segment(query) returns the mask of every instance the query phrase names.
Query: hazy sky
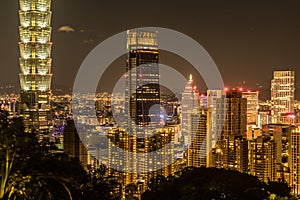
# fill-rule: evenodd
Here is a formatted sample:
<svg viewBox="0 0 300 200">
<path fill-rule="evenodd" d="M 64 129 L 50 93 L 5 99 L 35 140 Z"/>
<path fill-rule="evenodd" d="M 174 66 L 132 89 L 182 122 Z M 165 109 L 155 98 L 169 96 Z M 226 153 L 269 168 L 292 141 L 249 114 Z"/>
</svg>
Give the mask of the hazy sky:
<svg viewBox="0 0 300 200">
<path fill-rule="evenodd" d="M 52 70 L 54 75 L 52 87 L 54 91 L 59 88 L 66 89 L 72 87 L 77 70 L 84 59 L 91 50 L 103 40 L 122 31 L 132 28 L 150 26 L 158 26 L 173 29 L 186 34 L 198 41 L 209 53 L 217 65 L 223 77 L 226 86 L 237 86 L 244 82 L 247 88 L 257 88 L 257 84 L 262 85 L 262 98 L 268 97 L 270 92 L 270 82 L 273 70 L 296 70 L 296 87 L 299 91 L 300 69 L 300 58 L 299 54 L 300 40 L 300 1 L 253 0 L 249 1 L 215 0 L 187 0 L 183 1 L 173 0 L 154 0 L 150 1 L 136 0 L 120 1 L 111 0 L 107 1 L 95 0 L 53 0 L 52 5 L 53 16 L 52 20 L 53 30 L 53 63 Z M 1 47 L 0 52 L 1 63 L 0 80 L 0 87 L 9 84 L 13 84 L 18 92 L 19 84 L 18 74 L 20 70 L 18 61 L 19 55 L 18 43 L 19 39 L 18 30 L 19 23 L 18 14 L 18 0 L 0 0 L 0 7 Z M 115 79 L 111 76 L 112 71 L 119 76 L 124 72 L 125 57 L 121 57 L 109 69 L 105 78 L 101 80 L 100 86 L 103 90 L 107 89 Z M 163 54 L 160 60 L 177 69 L 185 76 L 191 71 L 186 62 L 171 54 Z M 58 32 L 59 26 L 72 26 L 75 32 Z M 200 78 L 196 76 L 196 82 L 201 89 L 205 88 L 201 82 Z M 297 90 L 298 100 L 300 95 Z"/>
</svg>

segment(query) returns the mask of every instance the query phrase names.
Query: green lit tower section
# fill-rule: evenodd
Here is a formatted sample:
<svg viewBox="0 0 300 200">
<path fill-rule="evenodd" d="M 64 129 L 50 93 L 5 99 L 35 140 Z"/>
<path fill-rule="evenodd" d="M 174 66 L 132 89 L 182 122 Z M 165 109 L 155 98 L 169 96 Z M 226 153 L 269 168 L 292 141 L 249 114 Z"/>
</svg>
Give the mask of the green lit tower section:
<svg viewBox="0 0 300 200">
<path fill-rule="evenodd" d="M 52 76 L 51 71 L 51 48 L 52 44 L 51 39 L 51 13 L 50 9 L 51 5 L 51 0 L 20 0 L 20 9 L 19 13 L 20 23 L 19 31 L 20 33 L 20 40 L 19 44 L 20 52 L 20 66 L 21 72 L 19 76 L 20 78 L 21 92 L 21 115 L 23 115 L 26 132 L 32 132 L 34 131 L 40 134 L 47 134 L 51 132 L 52 128 L 52 120 L 50 104 L 51 86 L 51 80 Z"/>
</svg>

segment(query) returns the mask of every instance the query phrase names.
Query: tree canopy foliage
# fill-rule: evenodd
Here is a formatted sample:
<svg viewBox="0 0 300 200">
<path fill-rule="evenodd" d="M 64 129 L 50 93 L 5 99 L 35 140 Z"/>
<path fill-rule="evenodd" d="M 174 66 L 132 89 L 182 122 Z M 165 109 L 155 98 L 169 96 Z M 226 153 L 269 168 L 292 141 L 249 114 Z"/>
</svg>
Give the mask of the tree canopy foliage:
<svg viewBox="0 0 300 200">
<path fill-rule="evenodd" d="M 287 197 L 290 195 L 290 191 L 285 182 L 270 182 L 269 184 L 259 181 L 257 177 L 235 171 L 229 171 L 224 169 L 208 168 L 202 167 L 200 168 L 186 168 L 178 174 L 176 178 L 172 177 L 165 178 L 161 176 L 151 180 L 149 184 L 149 190 L 142 195 L 142 200 L 155 200 L 159 199 L 170 200 L 181 200 L 220 199 L 241 200 L 239 199 L 248 200 L 246 199 L 253 200 L 268 199 L 271 194 L 275 194 L 277 196 Z"/>
<path fill-rule="evenodd" d="M 77 160 L 69 158 L 66 154 L 60 153 L 52 153 L 56 146 L 47 140 L 39 142 L 35 133 L 25 133 L 23 124 L 21 118 L 16 118 L 9 120 L 2 114 L 0 125 L 0 159 L 1 163 L 0 186 L 0 199 L 45 199 L 43 200 L 57 199 L 61 200 L 68 199 L 116 199 L 116 196 L 120 196 L 115 191 L 118 186 L 117 177 L 108 177 L 107 168 L 103 166 L 96 170 L 90 169 L 89 171 L 85 171 Z"/>
</svg>

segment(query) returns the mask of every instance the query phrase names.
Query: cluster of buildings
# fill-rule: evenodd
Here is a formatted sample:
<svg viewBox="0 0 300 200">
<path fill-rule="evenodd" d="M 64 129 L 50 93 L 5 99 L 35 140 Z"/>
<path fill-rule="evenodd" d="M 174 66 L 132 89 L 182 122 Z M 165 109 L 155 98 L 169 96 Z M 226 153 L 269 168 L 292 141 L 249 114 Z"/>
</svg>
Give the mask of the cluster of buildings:
<svg viewBox="0 0 300 200">
<path fill-rule="evenodd" d="M 203 102 L 203 96 L 199 95 L 197 90 L 194 90 L 194 95 L 198 97 L 198 104 L 195 109 L 194 103 L 190 102 L 186 111 L 182 105 L 182 117 L 188 115 L 185 122 L 183 118 L 181 128 L 188 127 L 187 131 L 181 129 L 183 136 L 188 138 L 194 134 L 194 139 L 188 149 L 186 156 L 186 165 L 198 167 L 203 166 L 221 168 L 238 171 L 256 176 L 262 181 L 284 181 L 288 183 L 292 190 L 292 194 L 299 195 L 300 191 L 299 184 L 299 134 L 300 120 L 298 106 L 294 101 L 295 83 L 295 73 L 292 71 L 275 71 L 273 80 L 271 82 L 271 100 L 267 102 L 260 102 L 258 92 L 245 91 L 241 88 L 235 88 L 218 91 L 208 91 L 206 96 L 207 100 Z M 193 87 L 185 88 L 183 96 L 191 93 Z"/>
<path fill-rule="evenodd" d="M 191 166 L 198 167 L 204 166 L 235 170 L 256 176 L 263 181 L 285 180 L 292 189 L 292 194 L 300 195 L 300 103 L 294 101 L 295 83 L 295 71 L 275 71 L 271 86 L 271 101 L 261 102 L 259 98 L 259 92 L 248 91 L 241 88 L 226 88 L 222 90 L 209 90 L 200 95 L 191 74 L 180 99 L 166 100 L 162 98 L 159 82 L 159 60 L 158 33 L 140 30 L 132 30 L 127 33 L 127 56 L 124 94 L 117 94 L 101 93 L 96 95 L 72 94 L 81 96 L 80 101 L 73 101 L 73 107 L 80 110 L 80 116 L 73 116 L 71 105 L 72 97 L 69 95 L 53 97 L 51 93 L 51 45 L 51 12 L 50 8 L 51 0 L 20 0 L 20 40 L 19 44 L 20 52 L 20 75 L 21 91 L 20 96 L 12 95 L 7 95 L 0 98 L 0 110 L 6 110 L 13 116 L 19 115 L 23 117 L 26 132 L 37 132 L 41 137 L 55 138 L 60 150 L 77 159 L 85 167 L 90 166 L 97 168 L 101 163 L 111 167 L 109 172 L 120 178 L 124 185 L 132 184 L 141 184 L 141 191 L 149 180 L 157 175 L 170 176 L 182 168 Z M 96 117 L 88 115 L 95 110 Z M 122 149 L 124 153 L 117 152 L 117 148 Z"/>
<path fill-rule="evenodd" d="M 0 95 L 0 110 L 7 111 L 9 115 L 9 116 L 14 117 L 18 115 L 19 111 L 19 95 L 12 93 L 10 94 Z"/>
<path fill-rule="evenodd" d="M 263 181 L 287 181 L 294 194 L 299 194 L 299 184 L 300 176 L 298 172 L 299 158 L 299 117 L 297 103 L 295 103 L 294 108 L 286 113 L 282 112 L 274 114 L 274 106 L 280 107 L 274 98 L 266 102 L 259 101 L 259 92 L 254 92 L 240 88 L 226 88 L 222 90 L 209 90 L 204 94 L 200 94 L 194 83 L 191 75 L 182 94 L 182 100 L 167 102 L 161 99 L 160 103 L 165 109 L 164 125 L 159 128 L 155 127 L 156 133 L 154 137 L 147 137 L 140 139 L 128 133 L 126 129 L 119 127 L 111 113 L 115 110 L 118 116 L 126 113 L 125 97 L 119 94 L 116 100 L 108 93 L 97 94 L 96 103 L 97 113 L 99 113 L 97 122 L 91 123 L 88 116 L 82 116 L 86 119 L 82 123 L 90 123 L 90 130 L 85 131 L 87 138 L 92 138 L 82 163 L 89 164 L 93 163 L 96 168 L 101 162 L 113 167 L 111 172 L 123 179 L 125 184 L 136 183 L 147 180 L 160 174 L 165 176 L 172 175 L 178 170 L 188 166 L 201 167 L 201 166 L 221 168 L 238 171 L 256 176 Z M 149 163 L 159 159 L 164 161 L 163 156 L 170 156 L 173 160 L 171 164 L 166 162 L 161 169 L 154 169 L 144 165 L 136 165 L 137 173 L 117 172 L 113 168 L 133 169 L 133 166 L 126 166 L 126 155 L 121 155 L 112 150 L 116 146 L 129 152 L 144 153 L 151 152 L 166 145 L 173 141 L 170 149 L 157 157 L 147 158 Z M 108 137 L 111 142 L 100 146 L 92 142 L 102 137 Z M 287 100 L 282 102 L 286 105 L 286 101 L 295 102 L 293 98 L 286 96 Z M 179 123 L 170 122 L 170 118 L 179 118 Z M 95 154 L 104 159 L 99 162 L 95 158 Z M 149 170 L 149 173 L 138 173 L 139 170 L 144 171 Z M 294 86 L 289 89 L 294 91 Z M 94 152 L 90 156 L 88 152 Z"/>
</svg>

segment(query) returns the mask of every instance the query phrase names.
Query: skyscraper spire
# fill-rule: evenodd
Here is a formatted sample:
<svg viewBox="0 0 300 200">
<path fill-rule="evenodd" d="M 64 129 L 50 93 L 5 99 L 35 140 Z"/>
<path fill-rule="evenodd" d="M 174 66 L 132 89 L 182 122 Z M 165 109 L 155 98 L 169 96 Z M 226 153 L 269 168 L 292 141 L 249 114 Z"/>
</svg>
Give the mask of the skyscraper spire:
<svg viewBox="0 0 300 200">
<path fill-rule="evenodd" d="M 51 121 L 50 97 L 51 93 L 51 80 L 52 76 L 51 71 L 51 49 L 52 45 L 51 38 L 51 13 L 50 9 L 51 5 L 51 0 L 20 0 L 20 9 L 19 13 L 20 23 L 19 31 L 20 35 L 20 40 L 19 44 L 20 52 L 20 69 L 21 101 L 22 104 L 21 109 L 21 114 L 24 119 L 24 123 L 26 132 L 31 132 L 35 131 L 42 134 L 46 134 L 50 132 L 52 128 Z"/>
</svg>

